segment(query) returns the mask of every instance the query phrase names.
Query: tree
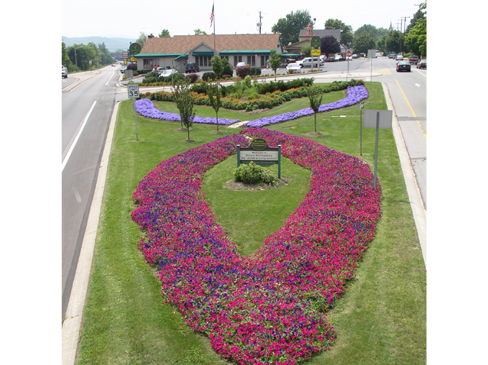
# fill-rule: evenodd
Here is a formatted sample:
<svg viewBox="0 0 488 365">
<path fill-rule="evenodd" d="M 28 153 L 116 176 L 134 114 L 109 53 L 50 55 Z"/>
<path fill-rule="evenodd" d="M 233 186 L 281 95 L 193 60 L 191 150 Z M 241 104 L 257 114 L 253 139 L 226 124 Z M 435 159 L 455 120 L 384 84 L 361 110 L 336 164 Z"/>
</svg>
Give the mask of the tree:
<svg viewBox="0 0 488 365">
<path fill-rule="evenodd" d="M 282 18 L 278 20 L 277 24 L 273 25 L 272 30 L 273 33 L 280 33 L 281 40 L 283 45 L 287 45 L 290 43 L 294 43 L 298 42 L 300 30 L 306 28 L 311 21 L 311 17 L 308 10 L 302 11 L 300 10 L 295 13 L 292 11 L 291 13 L 286 15 L 286 18 Z"/>
<path fill-rule="evenodd" d="M 337 53 L 341 51 L 340 45 L 336 38 L 333 36 L 327 36 L 323 38 L 321 38 L 321 53 L 325 53 L 325 54 L 328 59 L 329 55 L 329 54 L 333 54 Z"/>
<path fill-rule="evenodd" d="M 316 115 L 320 106 L 322 102 L 323 95 L 323 91 L 320 88 L 311 86 L 306 89 L 308 98 L 309 98 L 310 104 L 310 108 L 313 110 L 314 114 L 314 121 L 315 133 L 317 132 L 316 123 Z"/>
<path fill-rule="evenodd" d="M 337 19 L 329 19 L 325 22 L 324 27 L 326 29 L 338 29 L 342 30 L 341 35 L 341 43 L 348 46 L 350 48 L 352 44 L 354 39 L 354 36 L 352 32 L 352 27 L 349 25 L 347 25 L 341 21 Z"/>
<path fill-rule="evenodd" d="M 72 63 L 68 55 L 67 49 L 65 44 L 66 43 L 62 42 L 62 65 L 70 69 Z"/>
<path fill-rule="evenodd" d="M 301 53 L 305 55 L 305 57 L 311 57 L 311 46 L 303 46 L 302 48 L 301 46 L 300 53 Z"/>
<path fill-rule="evenodd" d="M 138 38 L 135 43 L 138 43 L 141 47 L 142 48 L 146 42 L 147 40 L 147 36 L 144 32 L 140 32 L 140 34 Z"/>
<path fill-rule="evenodd" d="M 224 68 L 222 60 L 218 55 L 215 55 L 211 60 L 212 71 L 214 72 L 217 77 L 217 79 L 220 79 L 221 78 L 224 71 Z"/>
<path fill-rule="evenodd" d="M 207 94 L 209 98 L 210 103 L 216 114 L 217 133 L 219 131 L 218 112 L 220 107 L 222 104 L 220 100 L 221 94 L 220 85 L 218 84 L 212 84 L 207 86 Z"/>
<path fill-rule="evenodd" d="M 427 19 L 419 19 L 416 24 L 405 37 L 405 45 L 416 55 L 426 55 L 427 49 Z"/>
<path fill-rule="evenodd" d="M 193 109 L 194 102 L 189 85 L 190 81 L 187 79 L 176 84 L 173 92 L 175 101 L 180 113 L 180 118 L 182 125 L 187 129 L 188 135 L 188 141 L 190 141 L 190 128 L 192 125 L 193 120 L 195 116 Z"/>
<path fill-rule="evenodd" d="M 167 29 L 163 29 L 159 35 L 160 39 L 162 37 L 171 37 L 170 34 L 170 33 Z"/>
<path fill-rule="evenodd" d="M 223 73 L 224 75 L 228 75 L 232 76 L 233 74 L 233 69 L 229 62 L 226 58 L 223 58 L 222 61 L 223 69 Z"/>
<path fill-rule="evenodd" d="M 195 29 L 194 31 L 195 35 L 207 35 L 207 33 L 206 32 L 199 29 Z"/>
<path fill-rule="evenodd" d="M 113 63 L 113 58 L 110 54 L 104 43 L 100 43 L 102 44 L 98 44 L 98 52 L 100 57 L 100 61 L 102 65 L 106 65 L 112 63 Z"/>
<path fill-rule="evenodd" d="M 276 54 L 276 50 L 271 50 L 270 53 L 270 63 L 271 67 L 274 72 L 275 78 L 275 83 L 276 81 L 276 73 L 281 63 L 281 54 Z"/>
<path fill-rule="evenodd" d="M 403 34 L 399 31 L 394 30 L 396 31 L 391 31 L 385 38 L 385 51 L 388 52 L 393 52 L 398 53 L 400 52 L 401 42 L 403 42 Z"/>
<path fill-rule="evenodd" d="M 355 38 L 353 45 L 353 48 L 355 53 L 366 53 L 370 49 L 374 49 L 375 47 L 375 43 L 372 37 L 369 33 L 364 33 Z"/>
</svg>

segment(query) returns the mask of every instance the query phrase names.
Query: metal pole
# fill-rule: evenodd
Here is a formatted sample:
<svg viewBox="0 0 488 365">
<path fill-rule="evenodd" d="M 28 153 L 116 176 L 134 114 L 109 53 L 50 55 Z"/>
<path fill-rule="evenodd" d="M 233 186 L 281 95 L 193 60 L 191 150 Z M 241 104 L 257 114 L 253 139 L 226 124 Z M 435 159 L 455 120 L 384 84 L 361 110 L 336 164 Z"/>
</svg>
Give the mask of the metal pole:
<svg viewBox="0 0 488 365">
<path fill-rule="evenodd" d="M 379 112 L 377 112 L 376 127 L 376 135 L 375 154 L 375 158 L 374 177 L 374 189 L 376 189 L 377 170 L 378 151 L 378 147 L 379 131 L 379 120 L 380 116 Z"/>
<path fill-rule="evenodd" d="M 241 166 L 240 165 L 240 145 L 237 145 L 237 167 Z"/>
<path fill-rule="evenodd" d="M 360 156 L 362 156 L 362 109 L 363 109 L 361 105 L 360 107 Z"/>
<path fill-rule="evenodd" d="M 372 81 L 372 64 L 373 56 L 371 53 L 371 66 L 370 70 L 371 74 L 371 83 Z"/>
<path fill-rule="evenodd" d="M 278 179 L 281 179 L 281 145 L 278 145 Z"/>
</svg>

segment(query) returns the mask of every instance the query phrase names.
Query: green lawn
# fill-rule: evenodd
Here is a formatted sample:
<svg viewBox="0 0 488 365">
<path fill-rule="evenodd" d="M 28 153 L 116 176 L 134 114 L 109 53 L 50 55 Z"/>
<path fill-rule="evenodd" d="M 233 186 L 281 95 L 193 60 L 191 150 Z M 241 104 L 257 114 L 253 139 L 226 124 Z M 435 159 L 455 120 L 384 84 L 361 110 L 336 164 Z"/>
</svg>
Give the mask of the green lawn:
<svg viewBox="0 0 488 365">
<path fill-rule="evenodd" d="M 205 336 L 193 333 L 171 306 L 164 303 L 154 271 L 148 266 L 139 250 L 138 241 L 142 233 L 129 216 L 134 208 L 132 196 L 139 181 L 162 160 L 223 136 L 214 133 L 216 126 L 194 125 L 190 131 L 195 143 L 184 142 L 187 133 L 176 131 L 180 124 L 137 117 L 139 143 L 135 137 L 133 101 L 124 101 L 120 105 L 115 132 L 94 259 L 92 275 L 77 364 L 226 364 L 211 348 Z M 426 273 L 394 141 L 391 130 L 380 130 L 380 149 L 378 175 L 382 188 L 382 217 L 378 224 L 377 233 L 356 272 L 356 280 L 351 282 L 345 295 L 327 315 L 337 332 L 337 340 L 331 350 L 321 354 L 307 364 L 421 364 L 426 362 Z M 202 189 L 219 222 L 238 245 L 243 255 L 252 255 L 267 236 L 279 228 L 303 198 L 309 187 L 310 172 L 284 159 L 281 174 L 291 182 L 282 188 L 259 191 L 234 192 L 222 187 L 231 177 L 236 161 L 235 154 L 207 171 Z M 316 127 L 324 136 L 308 137 L 306 133 L 314 131 L 312 116 L 273 126 L 276 130 L 313 139 L 336 150 L 359 157 L 359 106 L 353 106 L 336 111 L 319 114 Z M 365 102 L 366 109 L 387 109 L 380 83 L 366 83 L 371 96 Z M 363 133 L 363 157 L 373 169 L 375 130 L 365 129 Z M 276 114 L 307 107 L 308 98 L 289 102 L 266 113 Z M 343 92 L 324 94 L 324 103 L 343 98 Z M 197 106 L 197 115 L 214 116 L 211 108 Z M 157 106 L 176 113 L 173 103 L 157 102 Z M 242 113 L 228 112 L 238 114 L 241 120 L 256 119 L 264 114 L 251 114 L 244 118 Z M 220 127 L 226 134 L 234 134 L 239 130 Z M 219 117 L 234 118 L 221 111 Z"/>
</svg>

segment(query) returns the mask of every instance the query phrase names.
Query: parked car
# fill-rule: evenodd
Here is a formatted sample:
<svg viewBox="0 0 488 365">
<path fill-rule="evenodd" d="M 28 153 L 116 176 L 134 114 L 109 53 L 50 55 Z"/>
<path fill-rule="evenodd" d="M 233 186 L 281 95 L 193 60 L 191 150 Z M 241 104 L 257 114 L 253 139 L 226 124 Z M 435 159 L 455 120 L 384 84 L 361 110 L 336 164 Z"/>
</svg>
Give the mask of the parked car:
<svg viewBox="0 0 488 365">
<path fill-rule="evenodd" d="M 357 54 L 353 54 L 352 57 L 353 59 L 357 59 L 358 57 L 358 55 Z"/>
<path fill-rule="evenodd" d="M 123 68 L 121 69 L 120 70 L 121 73 L 125 73 L 126 68 Z"/>
<path fill-rule="evenodd" d="M 172 75 L 173 74 L 178 73 L 178 71 L 174 69 L 163 69 L 159 74 L 160 77 L 168 77 Z"/>
<path fill-rule="evenodd" d="M 396 60 L 399 61 L 403 61 L 403 55 L 402 54 L 398 54 L 396 57 Z"/>
<path fill-rule="evenodd" d="M 241 67 L 246 66 L 246 63 L 244 62 L 238 62 L 236 65 L 236 67 Z"/>
<path fill-rule="evenodd" d="M 335 60 L 335 56 L 329 56 L 327 60 L 329 62 L 334 62 Z"/>
<path fill-rule="evenodd" d="M 399 61 L 396 66 L 396 70 L 397 72 L 404 71 L 411 72 L 411 66 L 409 62 L 407 61 Z"/>
<path fill-rule="evenodd" d="M 359 57 L 365 57 L 365 53 L 361 53 L 360 52 Z"/>
<path fill-rule="evenodd" d="M 392 52 L 390 52 L 388 56 L 389 59 L 396 59 L 397 55 L 396 53 Z"/>
<path fill-rule="evenodd" d="M 341 55 L 337 55 L 336 53 L 335 57 L 335 61 L 339 61 L 343 58 L 342 57 Z"/>
<path fill-rule="evenodd" d="M 307 57 L 302 60 L 295 62 L 298 64 L 302 67 L 311 67 L 312 65 L 312 57 Z M 320 67 L 324 65 L 324 62 L 322 61 L 317 57 L 313 57 L 313 66 L 316 67 Z"/>
<path fill-rule="evenodd" d="M 420 69 L 425 69 L 426 71 L 426 60 L 422 60 L 417 63 L 417 68 Z"/>
<path fill-rule="evenodd" d="M 195 63 L 187 63 L 185 66 L 185 73 L 190 73 L 199 72 L 199 66 Z"/>
<path fill-rule="evenodd" d="M 68 77 L 67 70 L 63 65 L 62 67 L 62 78 L 66 78 Z"/>
<path fill-rule="evenodd" d="M 419 57 L 415 55 L 410 55 L 408 59 L 408 60 L 410 63 L 411 64 L 417 64 L 419 60 Z"/>
<path fill-rule="evenodd" d="M 297 72 L 300 73 L 301 71 L 302 66 L 300 64 L 296 63 L 291 63 L 286 66 L 286 68 L 287 72 L 291 72 L 293 73 Z"/>
</svg>

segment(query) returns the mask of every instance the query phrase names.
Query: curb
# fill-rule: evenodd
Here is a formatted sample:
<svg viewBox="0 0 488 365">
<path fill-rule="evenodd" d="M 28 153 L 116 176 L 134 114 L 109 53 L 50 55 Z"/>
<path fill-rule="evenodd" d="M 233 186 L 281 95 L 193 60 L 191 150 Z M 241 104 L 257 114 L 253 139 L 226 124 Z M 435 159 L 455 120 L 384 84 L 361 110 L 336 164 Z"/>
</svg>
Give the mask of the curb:
<svg viewBox="0 0 488 365">
<path fill-rule="evenodd" d="M 382 83 L 384 94 L 388 109 L 393 111 L 393 118 L 392 129 L 397 148 L 398 153 L 405 182 L 415 224 L 425 265 L 427 269 L 427 260 L 426 223 L 427 215 L 423 203 L 411 161 L 405 143 L 393 104 L 386 84 Z"/>
<path fill-rule="evenodd" d="M 73 365 L 75 364 L 78 345 L 81 334 L 81 328 L 90 279 L 96 238 L 105 184 L 113 137 L 116 118 L 118 110 L 119 102 L 116 102 L 113 111 L 99 169 L 98 177 L 91 205 L 78 263 L 76 270 L 65 319 L 62 326 L 62 365 Z"/>
</svg>

